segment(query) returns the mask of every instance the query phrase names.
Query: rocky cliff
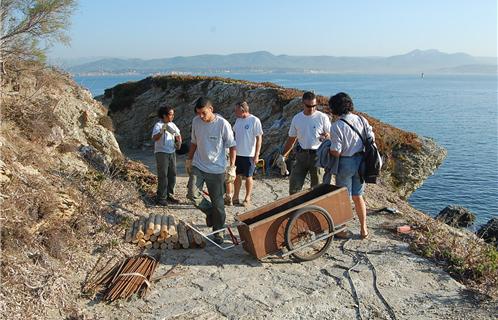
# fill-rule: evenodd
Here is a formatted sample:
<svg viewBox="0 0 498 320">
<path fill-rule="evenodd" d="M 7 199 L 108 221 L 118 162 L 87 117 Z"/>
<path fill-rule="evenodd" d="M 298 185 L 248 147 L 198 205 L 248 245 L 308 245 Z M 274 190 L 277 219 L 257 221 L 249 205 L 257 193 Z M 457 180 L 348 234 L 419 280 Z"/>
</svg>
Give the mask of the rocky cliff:
<svg viewBox="0 0 498 320">
<path fill-rule="evenodd" d="M 176 123 L 182 130 L 184 138 L 189 139 L 191 122 L 194 115 L 194 101 L 200 96 L 208 96 L 213 100 L 215 111 L 223 116 L 231 123 L 235 123 L 234 104 L 240 100 L 245 100 L 249 103 L 252 113 L 260 118 L 265 132 L 262 149 L 263 156 L 268 156 L 284 143 L 292 117 L 302 109 L 301 101 L 302 91 L 284 88 L 270 83 L 256 83 L 223 78 L 180 76 L 161 76 L 147 78 L 140 81 L 121 84 L 107 90 L 100 100 L 109 107 L 109 115 L 112 119 L 116 130 L 116 136 L 121 146 L 127 148 L 143 148 L 151 145 L 150 133 L 153 125 L 157 120 L 156 111 L 160 104 L 167 103 L 176 108 Z M 408 197 L 441 164 L 446 155 L 446 151 L 432 140 L 403 131 L 363 114 L 373 126 L 377 137 L 377 143 L 387 163 L 383 181 L 395 188 L 402 197 Z M 328 112 L 327 97 L 319 96 L 318 101 L 323 111 Z"/>
</svg>

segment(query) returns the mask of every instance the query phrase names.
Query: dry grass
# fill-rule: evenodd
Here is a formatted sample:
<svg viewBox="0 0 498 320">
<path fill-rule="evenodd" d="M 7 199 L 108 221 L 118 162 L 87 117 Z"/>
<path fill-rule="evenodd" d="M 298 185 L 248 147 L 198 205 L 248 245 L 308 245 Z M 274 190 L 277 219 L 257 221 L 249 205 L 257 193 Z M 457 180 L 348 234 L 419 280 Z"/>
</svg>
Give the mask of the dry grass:
<svg viewBox="0 0 498 320">
<path fill-rule="evenodd" d="M 2 143 L 1 158 L 10 173 L 10 181 L 1 185 L 0 213 L 2 253 L 1 266 L 0 311 L 11 318 L 28 319 L 78 317 L 76 299 L 80 294 L 80 287 L 86 271 L 90 270 L 96 259 L 95 254 L 123 250 L 122 245 L 111 245 L 122 236 L 125 225 L 108 218 L 116 207 L 125 208 L 135 202 L 142 202 L 135 181 L 131 183 L 115 171 L 104 174 L 88 167 L 89 173 L 85 174 L 63 167 L 59 160 L 63 154 L 69 158 L 80 159 L 77 141 L 64 141 L 55 145 L 50 140 L 51 128 L 57 125 L 57 120 L 52 112 L 55 101 L 44 95 L 43 82 L 52 83 L 62 81 L 57 74 L 52 80 L 45 70 L 27 70 L 32 73 L 42 72 L 42 76 L 30 78 L 21 83 L 19 92 L 13 93 L 5 89 L 9 84 L 1 88 L 2 121 L 0 128 Z M 139 177 L 139 173 L 135 173 L 134 178 L 138 181 L 148 181 Z"/>
<path fill-rule="evenodd" d="M 471 288 L 492 298 L 498 298 L 498 252 L 493 245 L 487 244 L 477 237 L 469 236 L 466 237 L 459 234 L 450 232 L 449 227 L 436 220 L 429 219 L 423 223 L 419 223 L 417 227 L 414 231 L 410 243 L 410 247 L 414 252 L 432 260 L 443 263 L 445 268 L 451 276 Z"/>
</svg>

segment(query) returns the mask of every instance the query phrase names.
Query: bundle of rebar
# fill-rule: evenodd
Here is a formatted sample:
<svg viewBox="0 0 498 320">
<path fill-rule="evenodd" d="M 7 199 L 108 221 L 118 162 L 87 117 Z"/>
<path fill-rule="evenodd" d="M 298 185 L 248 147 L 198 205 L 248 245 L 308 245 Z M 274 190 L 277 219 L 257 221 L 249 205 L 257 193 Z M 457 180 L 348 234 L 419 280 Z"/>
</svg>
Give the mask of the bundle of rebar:
<svg viewBox="0 0 498 320">
<path fill-rule="evenodd" d="M 137 292 L 140 298 L 145 296 L 150 289 L 152 276 L 157 266 L 158 261 L 152 257 L 145 255 L 130 257 L 116 263 L 110 268 L 107 267 L 113 259 L 109 260 L 105 267 L 98 271 L 88 282 L 82 291 L 95 294 L 103 293 L 103 299 L 110 302 L 119 299 L 128 299 Z"/>
<path fill-rule="evenodd" d="M 204 248 L 206 243 L 202 236 L 192 230 L 181 220 L 177 224 L 175 217 L 171 215 L 150 214 L 148 218 L 143 217 L 133 223 L 125 234 L 125 241 L 137 244 L 139 247 L 147 249 L 159 249 L 163 250 L 170 249 Z"/>
</svg>

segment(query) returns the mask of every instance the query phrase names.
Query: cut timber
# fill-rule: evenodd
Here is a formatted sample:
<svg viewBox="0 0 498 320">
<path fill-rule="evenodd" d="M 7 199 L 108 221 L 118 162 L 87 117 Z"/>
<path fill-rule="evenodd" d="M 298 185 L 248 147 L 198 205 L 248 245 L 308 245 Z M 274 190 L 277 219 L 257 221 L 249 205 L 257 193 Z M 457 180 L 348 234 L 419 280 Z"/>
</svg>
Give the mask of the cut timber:
<svg viewBox="0 0 498 320">
<path fill-rule="evenodd" d="M 145 244 L 145 248 L 148 249 L 152 248 L 152 242 L 151 241 L 147 241 Z"/>
<path fill-rule="evenodd" d="M 154 249 L 159 249 L 160 247 L 160 243 L 156 242 L 154 242 L 152 246 Z"/>
<path fill-rule="evenodd" d="M 145 232 L 145 218 L 143 217 L 142 216 L 139 220 L 139 221 L 135 238 L 136 239 L 138 240 L 143 239 Z"/>
<path fill-rule="evenodd" d="M 168 219 L 169 219 L 167 215 L 163 215 L 162 218 L 161 223 L 160 238 L 165 239 L 169 237 L 168 228 Z"/>
<path fill-rule="evenodd" d="M 203 248 L 206 246 L 206 243 L 204 239 L 199 233 L 195 231 L 190 228 L 187 227 L 189 230 L 190 231 L 192 232 L 194 241 L 196 246 Z M 189 225 L 193 226 L 194 225 L 191 220 L 190 222 L 189 220 Z"/>
<path fill-rule="evenodd" d="M 163 251 L 164 250 L 168 249 L 168 243 L 164 242 L 160 244 L 160 247 Z"/>
<path fill-rule="evenodd" d="M 172 242 L 168 242 L 167 245 L 167 249 L 171 250 L 175 248 L 175 244 Z"/>
<path fill-rule="evenodd" d="M 186 228 L 183 222 L 181 221 L 180 221 L 177 226 L 178 237 L 178 241 L 184 249 L 188 248 L 189 246 L 189 241 Z"/>
<path fill-rule="evenodd" d="M 146 243 L 147 242 L 143 239 L 139 239 L 138 242 L 138 246 L 142 248 L 145 247 Z"/>
<path fill-rule="evenodd" d="M 130 242 L 131 242 L 136 239 L 135 238 L 134 236 L 135 236 L 138 223 L 138 220 L 132 223 L 130 227 L 127 231 L 125 235 L 125 241 L 129 243 Z"/>
<path fill-rule="evenodd" d="M 170 235 L 171 241 L 174 243 L 178 241 L 178 237 L 175 220 L 173 216 L 169 214 L 168 219 L 168 234 Z"/>
<path fill-rule="evenodd" d="M 151 235 L 149 240 L 152 242 L 156 242 L 157 241 L 157 237 L 155 235 Z"/>
<path fill-rule="evenodd" d="M 186 229 L 189 245 L 190 248 L 195 248 L 196 246 L 196 242 L 194 240 L 193 234 L 194 234 L 193 230 L 192 230 L 186 226 L 184 226 Z"/>
<path fill-rule="evenodd" d="M 147 234 L 146 233 L 143 237 L 144 240 L 149 241 L 150 239 L 150 235 Z"/>
<path fill-rule="evenodd" d="M 158 237 L 156 241 L 161 244 L 162 243 L 166 240 L 165 239 L 161 237 Z"/>
<path fill-rule="evenodd" d="M 150 236 L 151 235 L 154 233 L 155 223 L 155 214 L 150 214 L 148 219 L 147 222 L 147 228 L 145 234 Z"/>
<path fill-rule="evenodd" d="M 155 223 L 154 229 L 154 233 L 153 233 L 157 238 L 160 234 L 161 228 L 162 215 L 159 215 L 159 214 L 155 216 L 155 220 L 154 225 Z"/>
</svg>

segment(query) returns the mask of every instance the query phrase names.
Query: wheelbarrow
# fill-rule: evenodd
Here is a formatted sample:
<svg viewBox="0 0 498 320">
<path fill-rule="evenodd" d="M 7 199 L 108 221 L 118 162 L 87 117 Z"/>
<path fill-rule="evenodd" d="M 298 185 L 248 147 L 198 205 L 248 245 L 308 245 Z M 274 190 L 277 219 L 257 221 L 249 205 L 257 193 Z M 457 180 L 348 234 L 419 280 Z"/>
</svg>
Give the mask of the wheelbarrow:
<svg viewBox="0 0 498 320">
<path fill-rule="evenodd" d="M 282 257 L 292 256 L 301 261 L 307 261 L 315 259 L 323 255 L 331 245 L 334 235 L 346 229 L 346 224 L 354 218 L 347 188 L 327 184 L 321 184 L 311 189 L 294 194 L 241 214 L 237 215 L 235 225 L 238 231 L 238 238 L 230 226 L 205 235 L 191 225 L 188 226 L 222 250 L 226 250 L 242 244 L 244 250 L 258 259 L 263 259 L 271 255 Z M 220 231 L 227 231 L 232 243 L 228 245 L 219 245 L 210 239 L 209 236 Z"/>
</svg>

